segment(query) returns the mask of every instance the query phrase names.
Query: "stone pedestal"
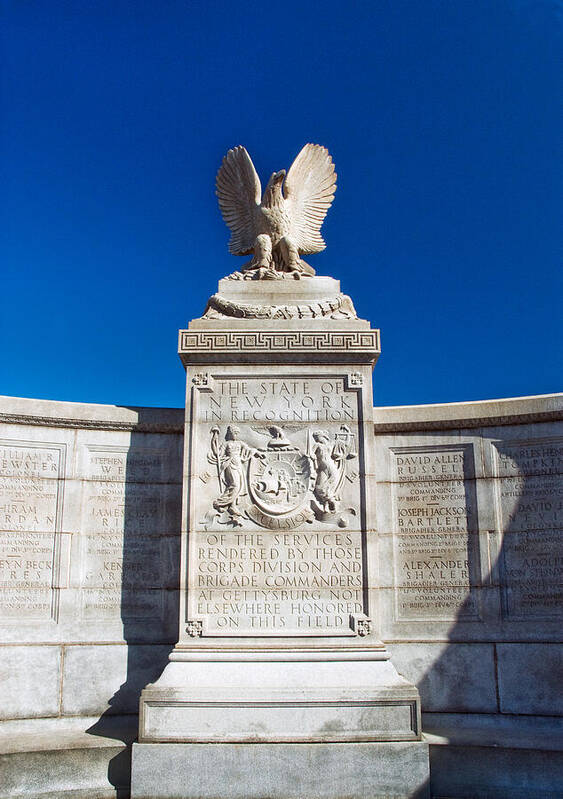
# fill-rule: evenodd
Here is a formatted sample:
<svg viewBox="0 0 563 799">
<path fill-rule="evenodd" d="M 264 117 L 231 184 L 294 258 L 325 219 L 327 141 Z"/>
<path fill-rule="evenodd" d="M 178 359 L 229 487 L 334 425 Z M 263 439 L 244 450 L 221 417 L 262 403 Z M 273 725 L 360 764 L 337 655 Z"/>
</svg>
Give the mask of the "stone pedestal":
<svg viewBox="0 0 563 799">
<path fill-rule="evenodd" d="M 425 799 L 429 796 L 428 779 L 428 745 L 420 743 L 363 743 L 317 744 L 280 743 L 276 744 L 217 744 L 213 746 L 202 744 L 133 744 L 133 796 L 137 799 L 168 799 L 172 797 L 196 797 L 200 799 L 265 799 L 403 799 Z"/>
<path fill-rule="evenodd" d="M 352 304 L 330 277 L 272 281 L 222 280 L 204 316 L 180 333 L 179 353 L 187 372 L 181 584 L 180 639 L 160 680 L 146 687 L 141 696 L 139 740 L 133 755 L 132 797 L 282 797 L 425 796 L 429 766 L 426 746 L 421 740 L 419 695 L 415 687 L 397 674 L 375 626 L 378 569 L 375 506 L 371 372 L 379 353 L 379 332 L 356 318 Z"/>
</svg>

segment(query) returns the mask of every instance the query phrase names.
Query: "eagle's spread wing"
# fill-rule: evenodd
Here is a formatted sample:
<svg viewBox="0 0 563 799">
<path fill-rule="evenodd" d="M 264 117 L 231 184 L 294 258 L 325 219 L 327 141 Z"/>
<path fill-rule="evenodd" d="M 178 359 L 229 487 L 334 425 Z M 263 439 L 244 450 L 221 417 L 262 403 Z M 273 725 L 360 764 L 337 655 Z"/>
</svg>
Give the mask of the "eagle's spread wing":
<svg viewBox="0 0 563 799">
<path fill-rule="evenodd" d="M 284 194 L 291 221 L 291 236 L 300 253 L 313 253 L 322 251 L 326 245 L 320 233 L 320 228 L 334 197 L 337 175 L 330 155 L 327 149 L 319 145 L 309 143 L 304 146 L 291 166 L 284 183 Z"/>
<path fill-rule="evenodd" d="M 261 197 L 261 184 L 249 154 L 243 146 L 238 146 L 228 151 L 217 174 L 216 183 L 216 192 L 224 221 L 230 229 L 232 234 L 229 244 L 229 250 L 232 254 L 239 255 L 249 254 L 253 251 L 256 234 L 254 218 L 256 207 L 260 205 Z"/>
</svg>

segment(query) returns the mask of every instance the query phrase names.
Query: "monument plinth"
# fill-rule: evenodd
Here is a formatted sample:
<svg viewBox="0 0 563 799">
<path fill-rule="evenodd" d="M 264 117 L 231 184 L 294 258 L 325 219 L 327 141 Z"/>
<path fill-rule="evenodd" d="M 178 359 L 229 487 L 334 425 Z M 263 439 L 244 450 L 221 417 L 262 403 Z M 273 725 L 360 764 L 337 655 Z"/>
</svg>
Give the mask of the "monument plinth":
<svg viewBox="0 0 563 799">
<path fill-rule="evenodd" d="M 247 269 L 221 281 L 203 316 L 180 332 L 179 353 L 187 373 L 179 640 L 160 679 L 143 690 L 140 705 L 139 743 L 134 747 L 132 797 L 159 797 L 330 797 L 423 796 L 428 776 L 427 747 L 421 740 L 419 695 L 415 687 L 398 675 L 376 630 L 378 580 L 371 372 L 380 352 L 379 332 L 357 318 L 352 303 L 333 278 L 313 277 L 294 260 L 289 269 L 282 256 L 293 253 L 290 236 L 275 259 L 276 245 L 259 244 Z"/>
</svg>

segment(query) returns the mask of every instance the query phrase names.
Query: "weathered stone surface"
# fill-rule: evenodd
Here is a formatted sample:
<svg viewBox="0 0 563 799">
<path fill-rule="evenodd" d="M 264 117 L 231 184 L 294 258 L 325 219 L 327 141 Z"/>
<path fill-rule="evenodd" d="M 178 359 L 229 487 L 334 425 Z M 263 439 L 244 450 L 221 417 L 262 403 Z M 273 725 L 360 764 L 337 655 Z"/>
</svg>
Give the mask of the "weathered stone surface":
<svg viewBox="0 0 563 799">
<path fill-rule="evenodd" d="M 479 620 L 479 611 L 475 589 L 479 578 L 478 571 L 477 504 L 473 445 L 440 444 L 417 447 L 392 447 L 393 486 L 395 569 L 395 579 L 398 621 L 421 620 Z"/>
<path fill-rule="evenodd" d="M 554 752 L 563 752 L 563 726 L 559 717 L 553 716 L 463 713 L 430 713 L 423 713 L 423 721 L 425 730 L 424 737 L 432 746 L 445 746 L 450 743 L 457 746 L 476 747 L 497 747 L 501 749 L 535 749 Z"/>
<path fill-rule="evenodd" d="M 159 675 L 166 664 L 170 647 L 159 645 L 106 645 L 101 644 L 93 646 L 71 646 L 66 648 L 65 653 L 63 677 L 62 712 L 66 715 L 89 715 L 108 712 L 118 714 L 137 712 L 139 693 L 143 686 Z M 83 678 L 86 673 L 89 679 Z"/>
<path fill-rule="evenodd" d="M 384 640 L 433 640 L 475 641 L 554 640 L 560 620 L 561 544 L 560 498 L 562 489 L 561 456 L 561 397 L 547 396 L 543 406 L 540 397 L 412 408 L 399 415 L 397 409 L 375 409 L 379 550 L 379 589 L 381 633 Z M 394 425 L 398 434 L 387 432 Z"/>
<path fill-rule="evenodd" d="M 234 746 L 216 743 L 213 747 L 195 744 L 133 744 L 133 780 L 132 799 L 159 799 L 172 796 L 187 799 L 215 799 L 219 796 L 230 799 L 326 799 L 387 799 L 391 796 L 400 799 L 426 799 L 429 795 L 427 763 L 427 746 L 423 743 L 362 743 L 358 744 L 250 744 Z"/>
<path fill-rule="evenodd" d="M 561 395 L 474 403 L 374 410 L 375 455 L 367 472 L 376 476 L 377 488 L 365 495 L 377 513 L 374 529 L 366 529 L 365 538 L 376 542 L 369 560 L 360 564 L 371 593 L 373 631 L 387 642 L 401 673 L 419 684 L 424 705 L 456 723 L 441 743 L 432 740 L 435 779 L 459 777 L 458 792 L 479 774 L 478 789 L 516 797 L 519 783 L 526 796 L 560 795 L 555 759 L 543 760 L 542 747 L 552 746 L 555 735 L 537 726 L 525 733 L 526 754 L 513 753 L 520 735 L 516 720 L 532 713 L 560 712 L 554 679 L 561 656 L 551 643 L 560 637 L 560 602 L 557 592 L 561 534 L 556 504 L 562 478 L 554 470 L 563 404 Z M 165 666 L 167 646 L 153 648 L 160 656 L 152 659 L 143 645 L 126 658 L 126 643 L 176 641 L 178 610 L 176 566 L 179 541 L 183 410 L 135 409 L 3 398 L 0 402 L 0 435 L 5 444 L 0 479 L 3 528 L 1 625 L 3 666 L 9 679 L 3 707 L 6 716 L 35 728 L 46 720 L 34 717 L 60 713 L 59 690 L 69 703 L 61 712 L 134 712 L 141 687 Z M 411 540 L 398 525 L 398 507 L 448 508 L 447 497 L 461 499 L 462 524 L 440 532 L 449 549 L 435 551 L 427 528 L 413 545 L 409 558 L 425 561 L 439 555 L 454 563 L 451 574 L 423 585 L 434 569 L 423 564 L 421 581 L 402 581 L 397 544 Z M 364 357 L 368 343 L 355 335 L 373 335 L 361 320 L 345 320 L 354 337 L 343 336 L 342 323 L 328 319 L 326 331 L 309 339 L 295 333 L 297 322 L 286 320 L 292 336 L 281 337 L 277 364 L 293 352 L 302 364 L 315 352 L 329 364 L 328 346 L 344 358 Z M 468 469 L 460 491 L 459 476 L 446 473 L 442 480 L 398 480 L 396 457 L 462 454 Z M 14 755 L 12 776 L 27 762 L 30 777 L 20 790 L 27 796 L 40 795 L 58 772 L 57 757 L 43 766 L 30 755 Z M 79 762 L 84 774 L 74 783 L 77 795 L 97 796 L 102 786 L 94 772 L 107 781 L 107 766 L 115 753 L 97 768 L 88 757 Z M 223 444 L 228 423 L 241 426 L 241 437 L 256 449 L 267 448 L 270 437 L 252 430 L 253 426 L 265 428 L 269 420 L 222 421 L 218 424 Z M 481 711 L 512 726 L 497 730 L 482 725 L 472 743 L 455 738 L 455 731 L 478 718 Z M 496 643 L 500 715 L 492 708 L 491 647 Z M 254 338 L 254 355 L 274 342 L 274 320 L 260 324 L 268 336 Z M 235 333 L 235 347 L 246 342 L 235 321 L 214 320 L 215 329 Z M 54 455 L 61 479 L 41 477 L 36 468 Z M 203 464 L 210 475 L 205 488 L 211 507 L 218 493 L 212 463 Z M 404 600 L 414 587 L 422 596 L 422 606 L 405 612 Z M 56 733 L 43 737 L 47 751 L 68 739 Z M 338 526 L 324 530 L 330 536 L 365 533 Z M 147 450 L 162 455 L 159 464 L 143 461 Z M 481 741 L 496 745 L 487 755 L 475 745 Z M 233 343 L 208 356 L 217 363 Z M 193 323 L 193 331 L 208 337 L 203 321 Z M 111 458 L 104 475 L 94 458 Z M 276 281 L 294 292 L 300 281 Z M 341 558 L 346 568 L 355 569 L 356 558 Z M 130 463 L 129 479 L 123 480 L 118 471 Z M 73 786 L 70 775 L 52 790 Z M 298 430 L 285 433 L 304 447 Z M 452 781 L 435 785 L 453 794 Z M 469 579 L 461 574 L 464 560 L 469 560 Z M 349 506 L 357 487 L 348 482 Z M 264 281 L 253 281 L 245 285 L 267 287 Z M 74 644 L 91 642 L 82 652 Z M 269 537 L 278 533 L 265 529 L 260 534 Z M 200 444 L 208 452 L 209 435 Z M 194 375 L 213 370 L 193 368 Z M 13 516 L 13 505 L 25 512 Z M 13 731 L 2 741 L 15 740 Z M 28 494 L 34 501 L 22 506 Z"/>
<path fill-rule="evenodd" d="M 142 693 L 139 739 L 143 742 L 167 741 L 216 742 L 266 742 L 273 741 L 326 742 L 380 740 L 391 741 L 420 739 L 418 693 L 410 683 L 399 677 L 384 652 L 378 662 L 366 648 L 363 661 L 354 651 L 342 654 L 339 661 L 332 659 L 330 650 L 313 655 L 304 647 L 300 653 L 248 652 L 221 661 L 221 652 L 214 652 L 212 661 L 204 652 L 198 663 L 197 654 L 173 652 L 173 660 L 155 685 L 149 685 Z"/>
<path fill-rule="evenodd" d="M 0 500 L 0 628 L 4 640 L 13 642 L 136 641 L 173 640 L 176 634 L 177 580 L 181 494 L 181 453 L 183 413 L 166 410 L 114 408 L 103 406 L 3 398 L 0 403 Z"/>
<path fill-rule="evenodd" d="M 212 373 L 206 386 L 192 388 L 190 471 L 191 497 L 190 578 L 187 613 L 190 620 L 201 620 L 203 635 L 354 635 L 349 617 L 367 615 L 362 593 L 364 582 L 360 515 L 363 484 L 359 471 L 365 468 L 359 448 L 360 395 L 357 387 L 349 384 L 349 375 L 291 378 L 290 374 L 258 375 L 248 370 L 246 375 Z"/>
<path fill-rule="evenodd" d="M 321 637 L 364 638 L 372 633 L 363 590 L 365 583 L 363 530 L 367 529 L 366 479 L 359 474 L 372 474 L 368 450 L 363 445 L 367 413 L 369 369 L 338 367 L 311 372 L 310 366 L 296 374 L 295 369 L 281 364 L 274 372 L 253 364 L 239 367 L 232 352 L 223 356 L 224 364 L 205 371 L 188 371 L 188 412 L 186 470 L 189 497 L 189 572 L 185 626 L 181 624 L 180 641 L 197 647 L 199 638 L 213 636 L 217 645 L 223 636 L 263 648 L 273 638 L 303 637 L 311 647 L 323 645 Z"/>
<path fill-rule="evenodd" d="M 450 713 L 464 711 L 468 713 L 497 713 L 496 680 L 494 657 L 494 644 L 455 644 L 419 643 L 395 643 L 390 646 L 392 660 L 400 674 L 418 686 L 421 696 L 422 706 L 426 712 L 439 711 Z"/>
<path fill-rule="evenodd" d="M 0 597 L 0 617 L 5 621 L 57 622 L 59 613 L 59 586 L 63 587 L 67 584 L 68 560 L 68 539 L 62 535 L 62 492 L 66 471 L 67 443 L 43 442 L 22 442 L 17 438 L 3 437 L 0 441 Z"/>
<path fill-rule="evenodd" d="M 446 430 L 463 431 L 476 428 L 488 428 L 537 423 L 553 423 L 557 427 L 561 419 L 563 404 L 563 393 L 488 400 L 403 406 L 374 407 L 373 417 L 376 434 L 391 432 L 397 434 L 436 430 Z"/>
<path fill-rule="evenodd" d="M 0 705 L 0 719 L 24 718 L 32 718 L 58 715 L 60 708 L 60 668 L 61 654 L 58 646 L 3 646 L 1 650 L 0 665 L 0 683 L 2 687 L 2 701 Z"/>
<path fill-rule="evenodd" d="M 542 750 L 542 742 L 537 738 L 535 750 L 514 749 L 482 746 L 430 745 L 431 791 L 433 796 L 466 797 L 475 799 L 558 799 L 563 789 L 563 758 L 562 753 Z"/>
<path fill-rule="evenodd" d="M 562 620 L 563 614 L 561 538 L 563 530 L 563 505 L 561 485 L 563 470 L 563 436 L 531 437 L 496 441 L 491 444 L 498 514 L 498 526 L 503 536 L 503 549 L 499 564 L 502 598 L 502 615 L 509 621 L 531 621 Z"/>
<path fill-rule="evenodd" d="M 9 721 L 0 726 L 0 799 L 19 797 L 27 799 L 115 799 L 129 794 L 131 762 L 131 740 L 135 738 L 134 717 L 104 719 L 103 731 L 89 734 L 88 729 L 96 727 L 97 718 L 74 717 L 63 719 L 37 719 L 33 721 Z"/>
<path fill-rule="evenodd" d="M 184 473 L 187 512 L 184 527 L 179 641 L 161 678 L 142 693 L 140 732 L 142 741 L 298 741 L 417 740 L 419 707 L 416 689 L 399 678 L 376 634 L 370 613 L 374 603 L 368 580 L 374 557 L 372 486 L 373 470 L 371 439 L 371 368 L 379 353 L 376 337 L 366 323 L 351 322 L 322 319 L 291 320 L 254 333 L 246 320 L 234 320 L 232 329 L 239 337 L 240 354 L 213 319 L 198 320 L 180 337 L 180 352 L 188 373 Z M 306 299 L 319 279 L 306 279 L 290 290 Z M 277 363 L 264 367 L 274 353 L 279 356 Z M 204 337 L 213 340 L 211 358 Z"/>
<path fill-rule="evenodd" d="M 115 741 L 104 748 L 70 748 L 64 751 L 52 750 L 26 752 L 22 754 L 0 755 L 0 768 L 3 779 L 0 789 L 0 799 L 116 799 L 120 794 L 127 797 L 130 771 L 130 756 L 125 747 Z M 108 777 L 108 767 L 117 783 L 115 787 Z"/>
<path fill-rule="evenodd" d="M 210 298 L 203 318 L 218 320 L 232 318 L 260 320 L 263 322 L 269 320 L 291 320 L 327 318 L 332 319 L 357 319 L 356 313 L 350 297 L 341 293 L 339 281 L 325 277 L 315 277 L 306 280 L 304 284 L 293 281 L 277 281 L 273 284 L 269 281 L 241 281 L 226 279 L 219 281 L 219 292 Z"/>
<path fill-rule="evenodd" d="M 561 690 L 563 675 L 563 644 L 499 644 L 497 648 L 498 656 L 499 694 L 501 712 L 520 714 L 544 714 L 548 716 L 563 715 L 563 698 Z"/>
</svg>

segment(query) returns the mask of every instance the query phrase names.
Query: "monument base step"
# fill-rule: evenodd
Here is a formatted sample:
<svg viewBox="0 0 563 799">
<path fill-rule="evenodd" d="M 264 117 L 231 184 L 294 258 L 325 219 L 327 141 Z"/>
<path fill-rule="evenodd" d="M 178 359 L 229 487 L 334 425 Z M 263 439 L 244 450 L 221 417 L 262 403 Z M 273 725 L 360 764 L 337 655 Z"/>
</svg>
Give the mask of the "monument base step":
<svg viewBox="0 0 563 799">
<path fill-rule="evenodd" d="M 10 720 L 0 723 L 0 799 L 97 799 L 125 799 L 129 794 L 131 753 L 131 741 L 135 739 L 138 721 L 136 716 L 110 716 L 101 718 L 98 716 Z"/>
<path fill-rule="evenodd" d="M 329 743 L 413 741 L 421 739 L 419 694 L 416 687 L 399 676 L 390 661 L 377 659 L 359 661 L 241 662 L 201 661 L 170 662 L 156 683 L 148 685 L 141 693 L 139 743 Z"/>
<path fill-rule="evenodd" d="M 556 717 L 522 717 L 493 714 L 467 714 L 427 713 L 423 715 L 424 738 L 430 749 L 431 794 L 434 799 L 559 799 L 563 794 L 563 727 Z M 130 770 L 130 742 L 136 738 L 138 723 L 137 716 L 108 716 L 13 720 L 0 722 L 0 799 L 124 799 L 129 796 Z M 207 749 L 216 750 L 216 744 L 210 744 Z"/>
<path fill-rule="evenodd" d="M 131 799 L 257 799 L 383 799 L 429 799 L 428 745 L 422 742 L 395 743 L 300 744 L 133 744 Z"/>
<path fill-rule="evenodd" d="M 423 713 L 424 739 L 430 746 L 431 792 L 433 799 L 559 799 L 563 794 L 563 726 L 559 717 L 514 716 L 493 714 Z"/>
</svg>

